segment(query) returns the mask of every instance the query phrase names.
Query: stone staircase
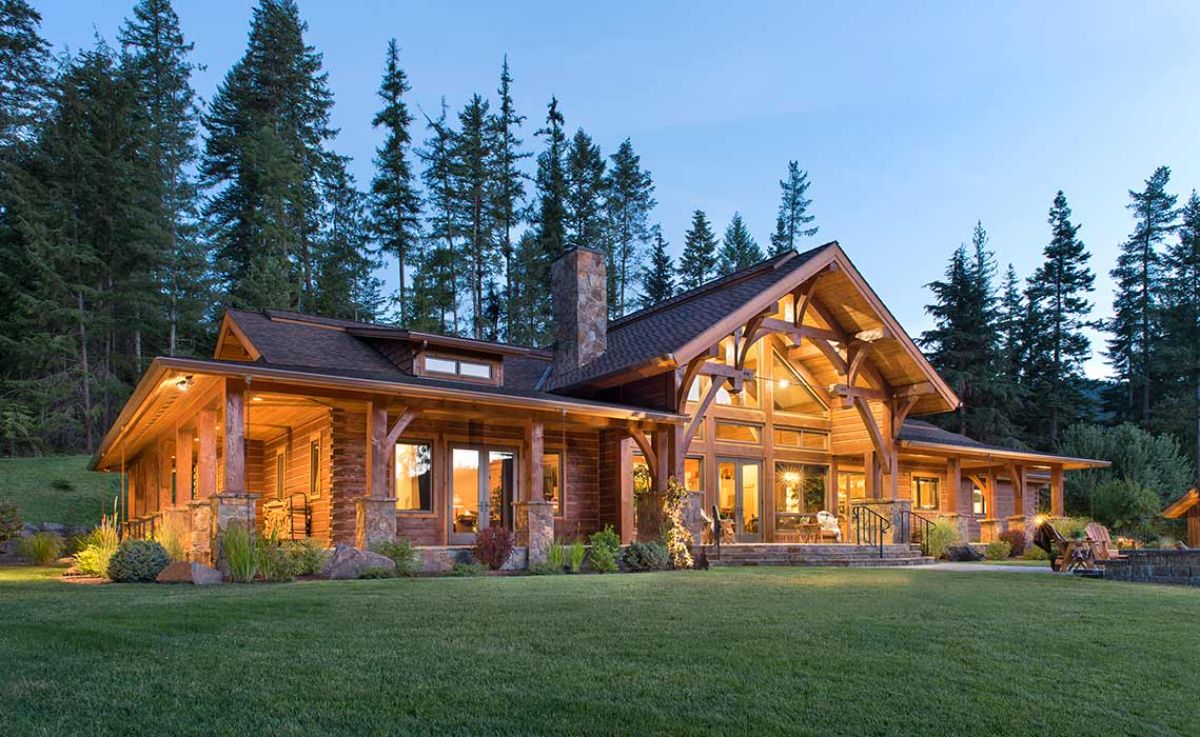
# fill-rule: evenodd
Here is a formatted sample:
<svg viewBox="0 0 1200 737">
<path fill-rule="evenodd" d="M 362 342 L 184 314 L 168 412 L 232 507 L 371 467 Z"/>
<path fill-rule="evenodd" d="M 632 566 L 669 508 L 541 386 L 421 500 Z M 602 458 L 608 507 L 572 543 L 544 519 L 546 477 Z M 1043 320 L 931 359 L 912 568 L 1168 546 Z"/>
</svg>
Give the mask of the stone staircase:
<svg viewBox="0 0 1200 737">
<path fill-rule="evenodd" d="M 721 545 L 719 558 L 715 546 L 709 545 L 703 547 L 710 567 L 759 566 L 817 566 L 862 568 L 915 566 L 932 564 L 934 559 L 921 555 L 919 545 L 884 545 L 882 558 L 878 546 L 865 546 L 842 544 L 812 544 L 744 543 Z"/>
</svg>

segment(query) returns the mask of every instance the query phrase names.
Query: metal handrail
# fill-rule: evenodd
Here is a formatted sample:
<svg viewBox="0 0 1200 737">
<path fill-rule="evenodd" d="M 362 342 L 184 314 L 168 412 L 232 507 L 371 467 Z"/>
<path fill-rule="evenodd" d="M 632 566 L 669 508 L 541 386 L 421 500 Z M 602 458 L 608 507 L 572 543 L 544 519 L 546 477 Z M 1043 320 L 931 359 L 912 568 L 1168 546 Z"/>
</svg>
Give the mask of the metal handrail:
<svg viewBox="0 0 1200 737">
<path fill-rule="evenodd" d="M 865 505 L 852 506 L 851 517 L 855 530 L 857 544 L 863 545 L 864 533 L 868 544 L 877 546 L 879 558 L 883 558 L 883 550 L 885 534 L 891 527 L 891 522 L 885 517 L 879 514 Z"/>
<path fill-rule="evenodd" d="M 929 556 L 929 542 L 931 529 L 934 524 L 933 520 L 910 510 L 901 510 L 900 518 L 902 526 L 902 539 L 908 540 L 911 545 L 915 538 L 920 547 L 923 556 Z"/>
</svg>

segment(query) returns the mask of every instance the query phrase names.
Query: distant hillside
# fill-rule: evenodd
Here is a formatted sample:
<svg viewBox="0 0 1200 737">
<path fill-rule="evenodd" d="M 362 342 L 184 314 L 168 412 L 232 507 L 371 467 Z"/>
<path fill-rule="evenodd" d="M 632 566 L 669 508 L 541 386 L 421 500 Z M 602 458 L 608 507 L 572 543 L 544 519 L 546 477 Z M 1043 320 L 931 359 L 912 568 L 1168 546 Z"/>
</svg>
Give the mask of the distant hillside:
<svg viewBox="0 0 1200 737">
<path fill-rule="evenodd" d="M 23 520 L 30 523 L 53 522 L 75 525 L 98 524 L 103 509 L 111 512 L 119 487 L 119 475 L 86 471 L 89 457 L 85 455 L 0 459 L 0 496 L 14 500 L 19 506 Z"/>
</svg>

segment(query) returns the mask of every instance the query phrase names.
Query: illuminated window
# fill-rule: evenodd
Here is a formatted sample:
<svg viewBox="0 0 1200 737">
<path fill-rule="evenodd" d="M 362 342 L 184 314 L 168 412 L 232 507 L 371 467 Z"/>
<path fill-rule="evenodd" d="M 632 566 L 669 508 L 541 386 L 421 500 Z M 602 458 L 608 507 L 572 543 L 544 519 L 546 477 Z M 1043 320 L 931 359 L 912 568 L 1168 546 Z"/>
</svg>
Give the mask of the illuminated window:
<svg viewBox="0 0 1200 737">
<path fill-rule="evenodd" d="M 980 516 L 987 514 L 986 504 L 986 500 L 982 490 L 975 486 L 972 486 L 972 504 L 973 514 Z"/>
<path fill-rule="evenodd" d="M 774 442 L 777 447 L 796 448 L 818 450 L 828 449 L 829 434 L 827 432 L 803 429 L 781 428 L 774 428 Z"/>
<path fill-rule="evenodd" d="M 311 499 L 320 495 L 320 444 L 319 440 L 312 440 L 310 443 L 309 488 L 309 495 Z"/>
<path fill-rule="evenodd" d="M 557 452 L 547 453 L 543 456 L 543 500 L 552 502 L 555 515 L 559 516 L 563 514 L 562 474 L 563 464 L 562 454 Z"/>
<path fill-rule="evenodd" d="M 913 477 L 912 481 L 913 493 L 913 502 L 918 509 L 925 510 L 935 510 L 939 508 L 939 479 L 932 477 Z"/>
<path fill-rule="evenodd" d="M 755 378 L 745 380 L 741 392 L 731 392 L 727 381 L 717 392 L 715 402 L 720 405 L 755 409 L 760 408 L 757 363 L 758 347 L 752 347 L 751 352 L 745 363 L 745 369 L 752 371 Z M 731 366 L 735 364 L 735 360 L 732 356 L 733 345 L 732 340 L 727 338 L 721 343 L 727 359 L 726 363 Z"/>
<path fill-rule="evenodd" d="M 761 442 L 761 427 L 747 424 L 723 422 L 717 422 L 715 433 L 716 439 L 721 441 L 755 443 Z"/>
<path fill-rule="evenodd" d="M 857 499 L 865 497 L 865 477 L 863 473 L 849 472 L 843 472 L 838 474 L 838 479 L 839 497 L 843 499 Z"/>
<path fill-rule="evenodd" d="M 684 463 L 684 486 L 689 491 L 704 491 L 703 474 L 703 458 L 695 457 L 686 457 Z"/>
<path fill-rule="evenodd" d="M 773 406 L 777 411 L 826 417 L 829 410 L 817 397 L 792 366 L 785 361 L 778 353 L 772 352 Z"/>
<path fill-rule="evenodd" d="M 432 449 L 430 444 L 417 442 L 402 442 L 395 445 L 394 465 L 396 501 L 396 509 L 403 511 L 432 511 L 431 497 L 432 481 Z"/>
<path fill-rule="evenodd" d="M 815 513 L 825 509 L 825 494 L 827 467 L 818 465 L 777 462 L 775 466 L 775 489 L 776 531 L 790 532 L 799 531 L 804 523 L 815 524 Z"/>
</svg>

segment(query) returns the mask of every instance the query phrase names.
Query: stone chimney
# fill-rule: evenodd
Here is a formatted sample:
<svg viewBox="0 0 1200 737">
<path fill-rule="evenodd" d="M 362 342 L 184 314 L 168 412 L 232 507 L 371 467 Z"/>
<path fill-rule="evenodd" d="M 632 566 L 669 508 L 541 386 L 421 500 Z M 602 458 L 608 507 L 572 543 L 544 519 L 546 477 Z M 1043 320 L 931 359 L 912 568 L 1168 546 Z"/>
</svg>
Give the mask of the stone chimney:
<svg viewBox="0 0 1200 737">
<path fill-rule="evenodd" d="M 560 374 L 585 365 L 603 353 L 606 349 L 607 311 L 607 282 L 605 256 L 602 252 L 580 247 L 565 252 L 552 265 L 552 291 L 554 334 L 554 370 Z"/>
</svg>

